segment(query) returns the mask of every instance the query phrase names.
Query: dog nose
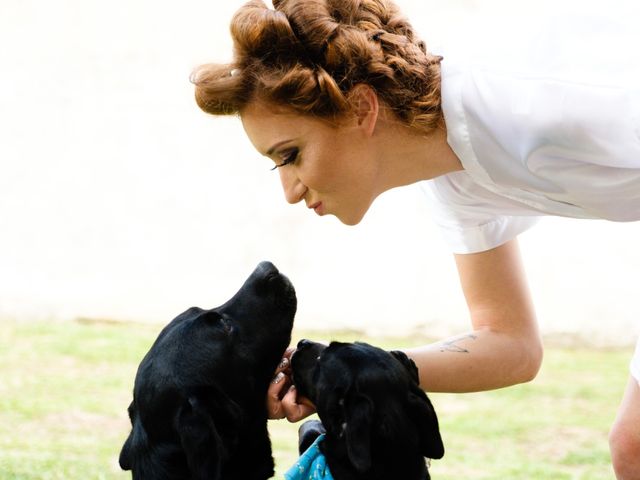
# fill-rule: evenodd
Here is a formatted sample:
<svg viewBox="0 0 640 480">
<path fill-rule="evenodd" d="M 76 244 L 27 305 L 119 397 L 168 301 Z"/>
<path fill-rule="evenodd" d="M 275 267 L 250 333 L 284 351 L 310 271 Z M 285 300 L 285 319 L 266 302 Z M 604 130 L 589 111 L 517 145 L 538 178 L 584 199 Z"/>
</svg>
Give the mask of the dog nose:
<svg viewBox="0 0 640 480">
<path fill-rule="evenodd" d="M 299 341 L 297 345 L 297 349 L 302 349 L 311 346 L 313 342 L 310 342 L 312 341 L 305 339 L 303 339 Z"/>
</svg>

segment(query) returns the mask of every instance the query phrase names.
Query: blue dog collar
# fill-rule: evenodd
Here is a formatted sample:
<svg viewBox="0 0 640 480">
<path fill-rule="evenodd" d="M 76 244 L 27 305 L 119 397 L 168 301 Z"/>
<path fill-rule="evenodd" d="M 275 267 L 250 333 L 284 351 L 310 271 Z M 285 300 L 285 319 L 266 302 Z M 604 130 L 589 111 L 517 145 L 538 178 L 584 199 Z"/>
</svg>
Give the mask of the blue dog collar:
<svg viewBox="0 0 640 480">
<path fill-rule="evenodd" d="M 300 457 L 294 466 L 289 469 L 284 475 L 285 480 L 334 480 L 324 457 L 319 448 L 319 444 L 324 440 L 325 435 L 321 434 L 305 452 Z"/>
</svg>

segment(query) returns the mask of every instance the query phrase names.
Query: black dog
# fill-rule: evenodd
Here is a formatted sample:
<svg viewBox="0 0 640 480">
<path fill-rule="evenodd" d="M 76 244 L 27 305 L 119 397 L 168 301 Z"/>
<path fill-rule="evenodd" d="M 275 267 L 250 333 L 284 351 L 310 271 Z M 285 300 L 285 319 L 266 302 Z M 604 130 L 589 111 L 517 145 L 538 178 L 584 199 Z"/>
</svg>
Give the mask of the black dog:
<svg viewBox="0 0 640 480">
<path fill-rule="evenodd" d="M 430 478 L 425 458 L 438 459 L 445 454 L 435 411 L 427 396 L 418 386 L 418 371 L 414 363 L 403 353 L 398 351 L 388 352 L 364 343 L 345 343 L 333 342 L 328 346 L 302 339 L 292 357 L 293 381 L 299 393 L 313 401 L 327 435 L 319 447 L 335 480 L 380 479 L 424 480 Z M 307 445 L 320 430 L 311 423 L 311 428 L 302 428 L 301 444 Z"/>
<path fill-rule="evenodd" d="M 274 476 L 274 463 L 267 428 L 266 394 L 270 382 L 283 353 L 290 341 L 296 305 L 295 291 L 290 282 L 270 262 L 262 262 L 233 297 L 222 306 L 209 310 L 193 307 L 180 315 L 164 328 L 138 368 L 129 414 L 132 430 L 120 453 L 120 467 L 131 471 L 134 480 L 206 479 L 211 480 L 263 480 Z"/>
</svg>

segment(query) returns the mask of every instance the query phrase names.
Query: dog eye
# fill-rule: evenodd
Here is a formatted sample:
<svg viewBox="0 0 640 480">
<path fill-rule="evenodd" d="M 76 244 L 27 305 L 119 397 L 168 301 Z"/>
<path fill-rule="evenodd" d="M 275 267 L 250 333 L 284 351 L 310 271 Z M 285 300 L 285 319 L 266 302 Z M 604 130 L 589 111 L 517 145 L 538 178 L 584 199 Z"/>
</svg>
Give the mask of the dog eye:
<svg viewBox="0 0 640 480">
<path fill-rule="evenodd" d="M 213 325 L 217 325 L 221 327 L 225 334 L 229 334 L 233 332 L 233 327 L 232 322 L 223 315 L 216 311 L 209 311 L 205 314 L 204 318 L 207 322 Z"/>
<path fill-rule="evenodd" d="M 230 322 L 223 317 L 221 317 L 221 324 L 225 333 L 230 334 L 232 333 L 233 329 L 233 327 Z"/>
<path fill-rule="evenodd" d="M 219 322 L 222 318 L 222 316 L 219 312 L 210 310 L 204 313 L 201 317 L 202 318 L 209 323 L 215 323 Z"/>
</svg>

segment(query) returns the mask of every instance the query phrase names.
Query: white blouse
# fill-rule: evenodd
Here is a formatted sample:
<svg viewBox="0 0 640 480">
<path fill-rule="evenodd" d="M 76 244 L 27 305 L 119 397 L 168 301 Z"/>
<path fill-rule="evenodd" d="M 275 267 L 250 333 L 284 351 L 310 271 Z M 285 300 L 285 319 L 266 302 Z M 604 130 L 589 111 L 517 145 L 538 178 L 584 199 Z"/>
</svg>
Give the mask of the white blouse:
<svg viewBox="0 0 640 480">
<path fill-rule="evenodd" d="M 640 34 L 626 25 L 594 19 L 573 19 L 569 29 L 566 22 L 551 22 L 533 36 L 507 39 L 499 48 L 486 49 L 479 54 L 461 55 L 452 50 L 442 50 L 442 101 L 449 143 L 465 169 L 422 183 L 434 215 L 453 251 L 457 253 L 471 253 L 493 248 L 513 238 L 534 224 L 538 215 L 549 215 L 629 221 L 640 220 L 640 52 Z"/>
</svg>

